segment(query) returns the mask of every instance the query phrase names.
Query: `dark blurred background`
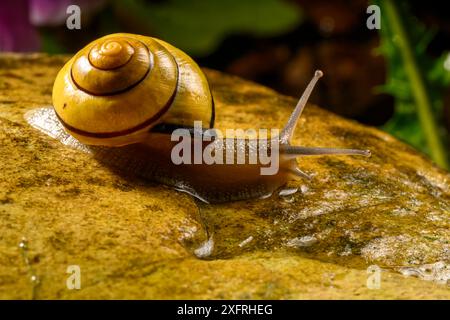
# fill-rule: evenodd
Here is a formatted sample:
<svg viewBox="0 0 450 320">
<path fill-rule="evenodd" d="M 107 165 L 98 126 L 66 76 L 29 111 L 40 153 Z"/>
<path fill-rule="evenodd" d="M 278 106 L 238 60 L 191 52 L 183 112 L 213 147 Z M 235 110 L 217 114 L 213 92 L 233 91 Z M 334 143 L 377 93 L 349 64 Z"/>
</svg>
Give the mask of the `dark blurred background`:
<svg viewBox="0 0 450 320">
<path fill-rule="evenodd" d="M 0 9 L 0 51 L 41 51 L 51 53 L 74 53 L 89 42 L 103 35 L 116 32 L 130 32 L 162 38 L 188 53 L 202 66 L 216 69 L 261 83 L 287 95 L 299 96 L 316 68 L 324 69 L 325 75 L 311 101 L 334 112 L 370 125 L 379 126 L 433 157 L 414 105 L 414 83 L 410 86 L 394 44 L 395 34 L 383 20 L 382 30 L 369 30 L 366 26 L 368 1 L 360 0 L 311 1 L 303 0 L 124 0 L 21 0 L 9 1 L 1 0 Z M 447 55 L 450 48 L 450 20 L 444 2 L 408 1 L 408 5 L 401 5 L 397 8 L 407 31 L 412 33 L 409 40 L 413 49 L 417 51 L 417 66 L 424 73 L 433 68 L 433 75 L 424 74 L 437 126 L 436 131 L 448 158 L 448 132 L 450 125 L 450 60 Z M 75 3 L 81 7 L 81 30 L 66 29 L 67 7 Z M 379 4 L 383 10 L 383 1 L 374 1 Z"/>
</svg>

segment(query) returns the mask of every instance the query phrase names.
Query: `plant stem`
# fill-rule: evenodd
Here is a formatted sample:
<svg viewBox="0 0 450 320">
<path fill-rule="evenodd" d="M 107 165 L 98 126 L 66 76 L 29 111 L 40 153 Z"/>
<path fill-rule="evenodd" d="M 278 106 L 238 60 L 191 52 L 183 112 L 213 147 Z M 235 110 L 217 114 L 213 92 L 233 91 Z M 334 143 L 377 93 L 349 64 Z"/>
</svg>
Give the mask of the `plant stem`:
<svg viewBox="0 0 450 320">
<path fill-rule="evenodd" d="M 427 91 L 423 77 L 420 72 L 408 37 L 405 30 L 395 1 L 390 0 L 386 0 L 382 2 L 387 18 L 395 36 L 393 40 L 398 47 L 403 60 L 406 73 L 411 83 L 413 96 L 415 101 L 419 119 L 429 148 L 432 159 L 440 166 L 448 170 L 449 168 L 443 143 L 440 138 L 438 126 L 432 112 L 432 107 L 429 95 Z"/>
</svg>

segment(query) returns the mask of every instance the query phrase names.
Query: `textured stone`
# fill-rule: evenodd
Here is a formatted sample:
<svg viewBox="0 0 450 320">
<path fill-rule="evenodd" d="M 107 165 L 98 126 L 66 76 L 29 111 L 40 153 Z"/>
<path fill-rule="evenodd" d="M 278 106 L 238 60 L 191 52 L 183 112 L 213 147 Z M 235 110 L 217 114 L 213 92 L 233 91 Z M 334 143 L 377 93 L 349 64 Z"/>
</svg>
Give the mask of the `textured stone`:
<svg viewBox="0 0 450 320">
<path fill-rule="evenodd" d="M 281 299 L 288 298 L 450 298 L 448 286 L 450 255 L 450 175 L 435 166 L 421 154 L 385 133 L 339 117 L 312 105 L 307 107 L 298 127 L 293 145 L 371 148 L 373 157 L 307 157 L 299 159 L 299 167 L 315 177 L 310 181 L 293 182 L 288 185 L 300 191 L 289 196 L 214 205 L 201 204 L 188 195 L 157 184 L 111 171 L 83 153 L 64 146 L 27 125 L 23 118 L 23 113 L 32 108 L 50 105 L 53 79 L 67 57 L 39 55 L 1 55 L 0 63 L 0 298 L 152 298 L 156 299 L 191 298 Z M 282 127 L 295 103 L 295 99 L 280 95 L 267 88 L 211 70 L 206 70 L 216 100 L 218 128 Z M 366 288 L 367 267 L 374 264 L 383 268 L 380 291 Z M 80 291 L 66 289 L 67 269 L 68 265 L 80 265 L 82 274 Z M 32 285 L 30 275 L 39 276 L 39 285 Z M 23 237 L 27 239 L 27 250 L 18 247 Z M 416 279 L 410 275 L 430 280 Z"/>
</svg>

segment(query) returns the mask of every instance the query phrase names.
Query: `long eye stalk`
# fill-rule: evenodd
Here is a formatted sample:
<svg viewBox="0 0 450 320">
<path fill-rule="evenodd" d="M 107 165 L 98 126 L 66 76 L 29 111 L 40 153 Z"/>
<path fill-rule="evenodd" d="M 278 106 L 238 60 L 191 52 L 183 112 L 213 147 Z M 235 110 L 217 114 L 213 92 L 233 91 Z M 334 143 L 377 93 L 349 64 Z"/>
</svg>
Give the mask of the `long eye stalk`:
<svg viewBox="0 0 450 320">
<path fill-rule="evenodd" d="M 323 76 L 323 72 L 320 70 L 316 70 L 314 76 L 311 80 L 298 102 L 287 123 L 281 133 L 280 138 L 280 143 L 284 144 L 288 144 L 294 132 L 299 119 L 313 90 L 318 80 Z"/>
<path fill-rule="evenodd" d="M 280 147 L 280 152 L 289 158 L 295 158 L 299 156 L 320 155 L 346 155 L 371 156 L 371 152 L 368 150 L 349 149 L 327 148 L 294 146 L 289 145 L 292 137 L 299 119 L 314 88 L 318 80 L 323 76 L 323 71 L 317 70 L 298 102 L 287 123 L 283 129 L 279 137 Z M 307 173 L 304 172 L 297 168 L 294 168 L 289 171 L 296 176 L 308 179 L 310 179 Z"/>
</svg>

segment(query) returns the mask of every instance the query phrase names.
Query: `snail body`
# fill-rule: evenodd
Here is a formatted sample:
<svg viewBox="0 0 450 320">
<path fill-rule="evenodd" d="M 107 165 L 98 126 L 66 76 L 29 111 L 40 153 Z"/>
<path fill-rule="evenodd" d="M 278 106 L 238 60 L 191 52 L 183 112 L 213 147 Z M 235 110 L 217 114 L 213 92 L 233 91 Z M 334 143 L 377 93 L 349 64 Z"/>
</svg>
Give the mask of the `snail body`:
<svg viewBox="0 0 450 320">
<path fill-rule="evenodd" d="M 326 154 L 371 155 L 368 150 L 299 147 L 290 145 L 290 141 L 300 116 L 315 84 L 322 75 L 322 71 L 317 71 L 299 101 L 285 126 L 279 134 L 264 140 L 258 138 L 224 137 L 217 135 L 214 126 L 215 111 L 213 98 L 206 77 L 196 63 L 182 51 L 159 39 L 129 34 L 113 34 L 99 39 L 89 44 L 68 61 L 57 75 L 53 90 L 53 108 L 40 108 L 29 111 L 25 116 L 28 123 L 65 144 L 89 153 L 104 163 L 189 193 L 206 202 L 224 202 L 266 196 L 271 194 L 292 179 L 310 178 L 298 168 L 296 160 L 297 156 Z M 213 155 L 232 158 L 232 164 L 197 162 L 193 159 L 182 163 L 174 162 L 173 153 L 179 142 L 173 139 L 173 134 L 178 130 L 184 130 L 181 138 L 189 138 L 188 147 L 199 147 L 202 152 L 214 150 Z M 277 155 L 277 170 L 271 174 L 261 174 L 267 164 L 259 158 L 251 163 L 239 162 L 239 157 L 243 155 L 246 160 L 257 154 Z M 209 138 L 200 142 L 193 125 L 197 121 L 203 125 L 199 130 Z"/>
</svg>

